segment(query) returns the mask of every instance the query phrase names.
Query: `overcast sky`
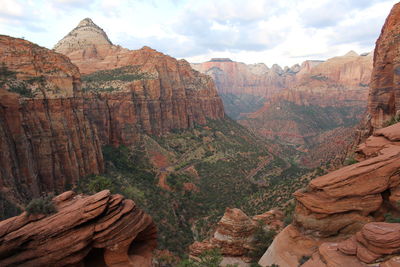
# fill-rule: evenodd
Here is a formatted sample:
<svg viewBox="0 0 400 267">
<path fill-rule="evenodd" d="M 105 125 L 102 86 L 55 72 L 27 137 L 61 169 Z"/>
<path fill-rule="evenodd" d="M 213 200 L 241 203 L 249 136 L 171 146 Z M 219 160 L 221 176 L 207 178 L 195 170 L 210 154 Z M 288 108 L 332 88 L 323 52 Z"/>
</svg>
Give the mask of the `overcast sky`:
<svg viewBox="0 0 400 267">
<path fill-rule="evenodd" d="M 359 53 L 372 51 L 384 22 L 392 6 L 399 1 L 387 0 L 110 0 L 0 0 L 0 34 L 22 37 L 45 47 L 51 48 L 84 18 L 89 17 L 98 25 L 105 30 L 112 42 L 131 49 L 137 49 L 147 45 L 169 55 L 179 58 L 184 58 L 191 62 L 202 62 L 214 57 L 228 57 L 234 60 L 249 63 L 263 62 L 270 66 L 274 63 L 290 66 L 308 59 L 323 59 L 344 54 L 352 49 Z"/>
</svg>

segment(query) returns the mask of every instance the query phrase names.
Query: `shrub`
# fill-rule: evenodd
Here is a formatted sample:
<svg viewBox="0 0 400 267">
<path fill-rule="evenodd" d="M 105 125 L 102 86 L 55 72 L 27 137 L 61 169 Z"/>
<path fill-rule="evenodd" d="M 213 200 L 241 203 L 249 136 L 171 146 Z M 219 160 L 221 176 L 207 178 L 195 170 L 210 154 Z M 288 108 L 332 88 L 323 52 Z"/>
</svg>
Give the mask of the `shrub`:
<svg viewBox="0 0 400 267">
<path fill-rule="evenodd" d="M 277 233 L 273 230 L 265 230 L 264 228 L 264 224 L 260 221 L 259 224 L 254 234 L 254 249 L 250 251 L 249 252 L 248 256 L 254 261 L 258 261 L 268 248 L 271 244 L 273 240 Z"/>
<path fill-rule="evenodd" d="M 393 223 L 400 223 L 400 219 L 399 217 L 395 217 L 390 213 L 388 213 L 384 215 L 385 219 L 386 222 Z"/>
<path fill-rule="evenodd" d="M 52 214 L 56 212 L 57 212 L 56 207 L 55 207 L 53 202 L 52 201 L 53 196 L 51 195 L 46 195 L 48 196 L 43 196 L 39 198 L 32 199 L 25 209 L 27 213 L 28 216 L 32 214 L 47 214 L 45 215 Z"/>
<path fill-rule="evenodd" d="M 212 249 L 214 250 L 209 250 L 204 252 L 199 256 L 199 260 L 197 261 L 190 259 L 183 260 L 179 265 L 178 263 L 178 267 L 218 267 L 221 262 L 223 258 L 219 250 L 217 249 Z"/>
<path fill-rule="evenodd" d="M 344 162 L 343 164 L 346 166 L 354 164 L 359 162 L 352 156 L 349 157 L 347 157 Z"/>
<path fill-rule="evenodd" d="M 383 126 L 386 127 L 393 125 L 399 122 L 400 122 L 400 114 L 396 114 L 398 115 L 393 116 L 390 120 L 386 121 Z"/>
<path fill-rule="evenodd" d="M 34 96 L 31 90 L 23 83 L 17 85 L 13 85 L 9 87 L 9 91 L 17 93 L 24 97 L 28 97 L 30 98 Z"/>
<path fill-rule="evenodd" d="M 12 71 L 10 71 L 7 67 L 3 61 L 2 64 L 0 66 L 0 87 L 2 87 L 8 80 L 8 79 L 12 78 L 16 78 L 16 72 Z"/>
<path fill-rule="evenodd" d="M 300 259 L 299 263 L 299 267 L 300 266 L 307 262 L 311 257 L 309 256 L 304 256 Z"/>
<path fill-rule="evenodd" d="M 96 175 L 92 177 L 88 184 L 88 190 L 92 193 L 96 193 L 107 189 L 111 191 L 114 191 L 114 186 L 111 179 L 107 177 L 98 175 Z"/>
</svg>

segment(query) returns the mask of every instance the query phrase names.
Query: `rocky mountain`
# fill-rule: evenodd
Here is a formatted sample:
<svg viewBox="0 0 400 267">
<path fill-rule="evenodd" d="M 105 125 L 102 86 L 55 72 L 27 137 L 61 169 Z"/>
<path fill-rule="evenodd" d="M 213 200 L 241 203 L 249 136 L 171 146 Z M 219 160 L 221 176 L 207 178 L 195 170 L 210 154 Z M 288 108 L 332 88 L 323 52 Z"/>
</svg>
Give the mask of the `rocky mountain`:
<svg viewBox="0 0 400 267">
<path fill-rule="evenodd" d="M 371 266 L 399 266 L 399 240 L 398 233 L 400 212 L 399 208 L 400 160 L 400 122 L 385 128 L 375 129 L 373 134 L 363 143 L 359 145 L 356 151 L 356 163 L 312 180 L 306 188 L 297 191 L 294 195 L 296 199 L 296 206 L 292 224 L 285 228 L 275 239 L 259 262 L 261 266 L 269 266 L 275 264 L 282 266 Z M 394 45 L 391 50 L 386 50 L 385 42 L 398 35 L 400 21 L 397 19 L 400 8 L 400 4 L 395 4 L 384 26 L 376 47 L 374 62 L 373 80 L 377 78 L 387 77 L 388 71 L 379 64 L 381 58 L 387 59 L 386 65 L 394 65 L 396 56 L 398 52 Z M 383 97 L 388 90 L 380 88 L 373 81 L 369 100 L 369 106 L 374 105 L 382 107 L 388 104 L 385 97 L 378 99 L 370 96 L 379 95 L 381 90 Z M 382 119 L 382 109 L 370 110 L 370 116 L 375 124 L 378 118 Z"/>
<path fill-rule="evenodd" d="M 372 53 L 367 53 L 360 55 L 351 50 L 347 55 L 331 58 L 326 61 L 308 60 L 299 65 L 282 68 L 276 64 L 269 68 L 263 63 L 247 65 L 227 59 L 215 59 L 199 64 L 191 64 L 194 68 L 213 77 L 226 109 L 227 114 L 252 131 L 280 145 L 293 147 L 297 152 L 293 160 L 302 166 L 316 167 L 322 164 L 340 165 L 346 157 L 348 149 L 352 146 L 356 133 L 355 127 L 363 117 L 367 103 L 369 81 L 372 69 Z"/>
<path fill-rule="evenodd" d="M 106 190 L 91 196 L 77 195 L 73 191 L 68 191 L 48 201 L 54 205 L 55 212 L 51 214 L 29 213 L 25 212 L 18 216 L 0 222 L 0 265 L 5 266 L 116 266 L 134 266 L 139 267 L 151 265 L 152 257 L 152 252 L 155 248 L 157 243 L 157 230 L 150 216 L 146 214 L 136 206 L 134 202 L 119 195 L 112 195 Z"/>
<path fill-rule="evenodd" d="M 229 59 L 214 58 L 207 62 L 201 63 L 192 63 L 191 66 L 195 69 L 212 77 L 217 87 L 218 92 L 222 99 L 228 115 L 235 119 L 239 117 L 241 113 L 247 113 L 255 111 L 262 106 L 266 99 L 267 99 L 289 85 L 294 79 L 295 74 L 299 71 L 300 66 L 296 65 L 291 68 L 282 69 L 279 65 L 273 65 L 270 69 L 263 63 L 249 65 L 242 63 L 233 61 Z"/>
<path fill-rule="evenodd" d="M 298 162 L 303 165 L 313 167 L 330 162 L 335 165 L 343 161 L 348 149 L 352 144 L 355 137 L 355 127 L 363 117 L 366 108 L 368 95 L 368 80 L 370 76 L 372 64 L 372 58 L 371 54 L 360 56 L 353 52 L 341 57 L 333 58 L 309 68 L 308 63 L 304 63 L 301 70 L 296 74 L 296 81 L 289 88 L 283 89 L 266 101 L 262 107 L 253 113 L 243 114 L 239 121 L 243 125 L 271 140 L 294 146 L 298 152 Z"/>
<path fill-rule="evenodd" d="M 206 118 L 215 119 L 224 118 L 224 110 L 220 99 L 210 78 L 191 69 L 187 62 L 177 60 L 149 48 L 129 52 L 130 67 L 114 70 L 115 75 L 91 74 L 82 85 L 78 68 L 65 56 L 35 45 L 27 41 L 6 36 L 0 36 L 1 92 L 1 136 L 0 143 L 1 149 L 2 199 L 8 203 L 22 204 L 26 200 L 39 195 L 44 192 L 61 192 L 75 184 L 79 178 L 104 171 L 103 159 L 101 147 L 108 144 L 118 145 L 122 144 L 129 145 L 137 141 L 141 133 L 156 135 L 162 135 L 174 129 L 191 128 L 197 123 L 206 123 Z M 73 40 L 86 37 L 90 21 L 83 20 L 73 34 Z M 80 43 L 85 44 L 97 39 L 90 34 L 92 38 Z"/>
</svg>

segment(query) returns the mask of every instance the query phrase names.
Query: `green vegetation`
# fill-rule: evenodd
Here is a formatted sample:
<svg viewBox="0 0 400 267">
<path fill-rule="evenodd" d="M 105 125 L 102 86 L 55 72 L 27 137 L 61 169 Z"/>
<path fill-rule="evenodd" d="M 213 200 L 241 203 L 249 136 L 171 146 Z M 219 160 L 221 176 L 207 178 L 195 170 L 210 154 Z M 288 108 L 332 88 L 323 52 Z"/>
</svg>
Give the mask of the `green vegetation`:
<svg viewBox="0 0 400 267">
<path fill-rule="evenodd" d="M 53 202 L 52 201 L 53 195 L 47 195 L 39 198 L 32 199 L 26 207 L 25 210 L 26 211 L 28 216 L 32 214 L 44 214 L 48 215 L 57 212 L 56 207 L 55 207 Z"/>
<path fill-rule="evenodd" d="M 141 80 L 150 78 L 149 74 L 140 72 L 139 68 L 134 66 L 127 66 L 123 67 L 109 70 L 103 70 L 99 71 L 86 75 L 82 76 L 82 81 L 90 83 L 93 82 L 97 82 L 118 81 L 131 82 L 135 80 Z"/>
<path fill-rule="evenodd" d="M 219 250 L 215 249 L 213 250 L 205 251 L 200 255 L 198 260 L 188 259 L 182 261 L 176 266 L 181 267 L 218 267 L 221 262 L 223 258 Z"/>
<path fill-rule="evenodd" d="M 343 165 L 347 166 L 350 165 L 357 163 L 359 162 L 354 158 L 354 156 L 352 155 L 348 157 L 347 157 L 343 163 Z"/>
<path fill-rule="evenodd" d="M 225 111 L 227 115 L 231 118 L 236 120 L 240 118 L 240 113 L 249 113 L 254 112 L 261 108 L 265 102 L 265 98 L 259 96 L 255 96 L 250 94 L 240 94 L 240 95 L 228 93 L 224 94 L 225 93 L 219 93 L 220 96 L 223 102 Z"/>
<path fill-rule="evenodd" d="M 383 126 L 386 127 L 393 125 L 399 122 L 400 122 L 400 114 L 393 116 L 390 120 L 386 121 Z"/>
<path fill-rule="evenodd" d="M 32 91 L 27 87 L 25 83 L 20 83 L 18 84 L 14 84 L 9 86 L 9 91 L 20 94 L 20 95 L 24 97 L 28 97 L 30 98 L 34 96 Z"/>
<path fill-rule="evenodd" d="M 310 77 L 312 79 L 324 81 L 328 80 L 328 77 L 327 76 L 319 75 L 314 75 Z"/>
<path fill-rule="evenodd" d="M 21 213 L 21 209 L 13 203 L 11 202 L 0 192 L 0 220 L 3 220 L 17 215 Z"/>
<path fill-rule="evenodd" d="M 300 259 L 299 263 L 299 267 L 308 261 L 311 257 L 309 256 L 304 256 Z"/>
<path fill-rule="evenodd" d="M 0 66 L 0 87 L 1 87 L 10 79 L 15 79 L 17 73 L 8 69 L 4 62 L 2 62 Z"/>
<path fill-rule="evenodd" d="M 271 244 L 272 244 L 273 240 L 277 233 L 273 230 L 267 230 L 265 229 L 265 225 L 263 223 L 259 222 L 259 224 L 254 234 L 255 239 L 254 242 L 254 249 L 249 251 L 249 252 L 248 256 L 255 262 L 257 262 L 262 256 Z"/>
<path fill-rule="evenodd" d="M 241 208 L 249 216 L 262 213 L 272 208 L 281 207 L 292 198 L 292 193 L 306 184 L 307 180 L 296 179 L 307 171 L 270 154 L 267 149 L 269 144 L 255 136 L 246 129 L 232 120 L 228 118 L 223 120 L 209 120 L 206 125 L 196 125 L 192 130 L 175 130 L 162 137 L 143 135 L 140 141 L 133 147 L 121 146 L 117 147 L 107 146 L 103 147 L 103 154 L 106 164 L 106 172 L 100 175 L 93 175 L 80 180 L 76 190 L 80 192 L 92 193 L 108 188 L 114 193 L 120 193 L 133 200 L 151 216 L 158 225 L 159 248 L 169 250 L 181 256 L 185 255 L 188 246 L 196 240 L 208 238 L 227 207 Z M 158 169 L 149 162 L 154 154 L 167 156 L 169 166 Z M 158 187 L 159 179 L 158 175 L 162 172 L 166 174 L 166 184 L 170 187 L 171 191 Z M 250 180 L 248 176 L 262 161 L 266 165 Z M 184 183 L 191 183 L 197 190 L 184 189 Z"/>
<path fill-rule="evenodd" d="M 285 216 L 284 221 L 284 225 L 286 226 L 292 223 L 293 219 L 293 217 L 295 209 L 295 204 L 293 200 L 291 203 L 290 201 L 286 207 L 285 206 L 284 212 Z"/>
</svg>

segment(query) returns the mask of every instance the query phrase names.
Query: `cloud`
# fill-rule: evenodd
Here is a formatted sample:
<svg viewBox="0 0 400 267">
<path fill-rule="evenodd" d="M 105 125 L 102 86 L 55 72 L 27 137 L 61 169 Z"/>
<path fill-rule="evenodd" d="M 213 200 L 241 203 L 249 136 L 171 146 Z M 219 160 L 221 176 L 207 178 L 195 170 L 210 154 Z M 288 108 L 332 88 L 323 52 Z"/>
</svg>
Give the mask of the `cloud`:
<svg viewBox="0 0 400 267">
<path fill-rule="evenodd" d="M 89 17 L 106 31 L 113 43 L 134 49 L 147 45 L 175 57 L 200 60 L 204 58 L 226 56 L 248 63 L 257 62 L 276 63 L 291 65 L 306 57 L 325 58 L 344 53 L 351 49 L 365 51 L 372 50 L 380 29 L 391 7 L 397 0 L 279 0 L 201 0 L 46 0 L 0 0 L 0 26 L 2 33 L 18 36 L 23 36 L 42 45 L 51 47 L 74 27 L 82 18 Z"/>
</svg>

